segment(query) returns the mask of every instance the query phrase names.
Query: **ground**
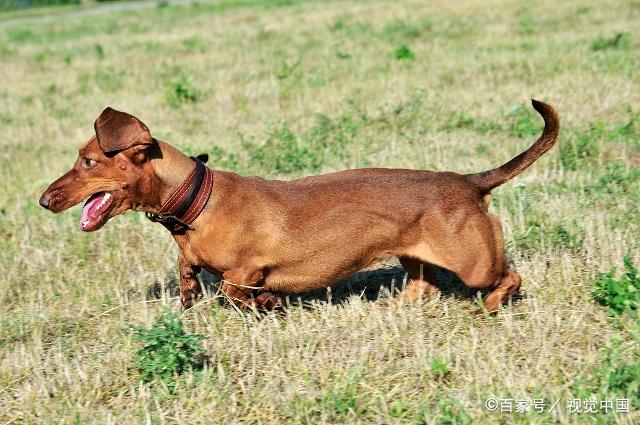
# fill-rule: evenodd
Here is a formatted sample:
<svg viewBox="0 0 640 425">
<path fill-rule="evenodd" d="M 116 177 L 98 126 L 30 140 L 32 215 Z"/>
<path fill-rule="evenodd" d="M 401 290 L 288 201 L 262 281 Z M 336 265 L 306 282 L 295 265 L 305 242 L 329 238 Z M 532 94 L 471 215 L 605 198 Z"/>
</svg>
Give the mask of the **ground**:
<svg viewBox="0 0 640 425">
<path fill-rule="evenodd" d="M 616 340 L 629 340 L 634 321 L 614 322 L 591 295 L 597 273 L 621 266 L 624 254 L 639 262 L 640 144 L 640 4 L 636 1 L 374 1 L 307 2 L 251 0 L 214 2 L 84 16 L 22 17 L 0 25 L 0 393 L 0 422 L 7 423 L 187 423 L 631 423 L 640 421 L 637 405 L 629 414 L 571 414 L 567 408 L 568 399 L 615 397 L 603 379 L 607 350 Z M 209 364 L 203 372 L 183 376 L 173 391 L 141 384 L 133 363 L 138 346 L 127 326 L 149 325 L 165 305 L 177 312 L 175 246 L 167 231 L 134 212 L 114 219 L 94 235 L 79 232 L 80 206 L 56 216 L 39 207 L 36 200 L 48 184 L 72 166 L 78 148 L 92 135 L 94 120 L 106 105 L 132 113 L 148 124 L 153 134 L 191 154 L 210 152 L 212 167 L 271 178 L 290 178 L 357 167 L 378 166 L 475 172 L 497 166 L 528 147 L 542 130 L 542 122 L 529 105 L 531 96 L 549 103 L 558 109 L 562 126 L 558 145 L 518 178 L 495 190 L 491 209 L 502 218 L 509 259 L 524 279 L 520 296 L 496 315 L 476 315 L 478 294 L 464 292 L 449 275 L 446 292 L 425 302 L 395 308 L 377 300 L 404 283 L 404 274 L 397 267 L 365 272 L 325 293 L 307 294 L 278 315 L 241 314 L 210 295 L 181 317 L 188 331 L 203 334 Z M 546 399 L 545 412 L 499 413 L 485 408 L 486 399 Z"/>
</svg>

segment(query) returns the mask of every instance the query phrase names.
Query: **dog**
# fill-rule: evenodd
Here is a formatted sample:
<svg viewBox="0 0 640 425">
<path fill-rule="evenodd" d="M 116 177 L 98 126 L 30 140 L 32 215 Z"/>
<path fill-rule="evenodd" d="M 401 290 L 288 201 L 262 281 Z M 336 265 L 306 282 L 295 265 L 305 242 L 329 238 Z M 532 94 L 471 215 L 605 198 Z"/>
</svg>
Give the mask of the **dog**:
<svg viewBox="0 0 640 425">
<path fill-rule="evenodd" d="M 286 181 L 241 176 L 230 172 L 213 170 L 205 165 L 207 156 L 189 157 L 167 143 L 152 137 L 147 126 L 136 117 L 107 107 L 94 123 L 95 134 L 80 151 L 73 168 L 50 185 L 38 200 L 41 206 L 57 214 L 85 200 L 80 226 L 85 232 L 98 230 L 110 219 L 129 210 L 140 211 L 169 230 L 180 249 L 178 264 L 182 308 L 190 308 L 202 291 L 197 275 L 203 269 L 223 275 L 222 292 L 237 305 L 270 308 L 279 305 L 282 293 L 297 293 L 330 286 L 335 282 L 388 257 L 397 257 L 408 275 L 408 283 L 397 298 L 401 303 L 427 297 L 438 290 L 434 265 L 453 271 L 468 287 L 489 289 L 483 305 L 486 310 L 495 311 L 519 289 L 522 278 L 506 264 L 502 227 L 497 216 L 488 212 L 491 190 L 521 173 L 555 144 L 559 130 L 558 114 L 550 105 L 532 99 L 533 108 L 544 118 L 544 129 L 535 144 L 498 168 L 473 174 L 380 168 L 356 169 Z"/>
</svg>

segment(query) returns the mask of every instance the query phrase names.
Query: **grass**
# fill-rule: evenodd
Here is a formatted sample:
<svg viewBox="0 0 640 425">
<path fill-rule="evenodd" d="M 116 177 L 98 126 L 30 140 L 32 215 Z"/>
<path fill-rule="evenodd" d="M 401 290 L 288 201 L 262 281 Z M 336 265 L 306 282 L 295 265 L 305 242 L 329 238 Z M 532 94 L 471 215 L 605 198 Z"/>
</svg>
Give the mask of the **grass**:
<svg viewBox="0 0 640 425">
<path fill-rule="evenodd" d="M 610 312 L 614 315 L 623 313 L 627 310 L 637 310 L 640 305 L 640 278 L 638 275 L 638 270 L 634 267 L 631 257 L 625 256 L 623 260 L 625 268 L 624 276 L 620 279 L 616 279 L 616 272 L 615 268 L 608 272 L 600 275 L 594 283 L 596 288 L 593 295 L 596 300 L 609 308 Z"/>
<path fill-rule="evenodd" d="M 608 0 L 587 5 L 577 0 L 562 2 L 417 2 L 364 1 L 316 2 L 240 0 L 161 8 L 83 18 L 57 13 L 51 20 L 0 24 L 0 277 L 0 423 L 114 422 L 119 423 L 164 423 L 187 422 L 245 423 L 638 423 L 638 309 L 617 316 L 591 295 L 597 288 L 608 287 L 625 294 L 623 256 L 637 269 L 640 259 L 637 206 L 640 202 L 639 53 L 638 2 Z M 403 284 L 403 271 L 388 267 L 359 274 L 327 291 L 305 294 L 300 304 L 294 298 L 284 314 L 240 314 L 211 295 L 180 317 L 182 329 L 167 341 L 201 334 L 207 362 L 172 369 L 173 385 L 142 382 L 155 363 L 136 369 L 136 353 L 147 345 L 122 330 L 135 325 L 149 330 L 167 307 L 177 313 L 175 245 L 165 230 L 134 213 L 114 219 L 94 235 L 78 232 L 79 207 L 56 217 L 37 206 L 38 197 L 47 185 L 73 164 L 78 147 L 92 135 L 94 118 L 108 105 L 140 116 L 157 136 L 192 154 L 209 151 L 211 167 L 282 179 L 363 166 L 405 167 L 470 172 L 491 168 L 518 154 L 535 140 L 543 124 L 528 104 L 530 96 L 547 101 L 559 109 L 563 128 L 558 145 L 517 179 L 495 190 L 491 209 L 502 218 L 509 259 L 524 279 L 520 297 L 495 316 L 475 315 L 477 295 L 463 293 L 454 279 L 440 296 L 414 305 L 386 308 L 374 299 Z M 561 400 L 554 412 L 505 413 L 488 411 L 483 404 L 489 398 Z M 570 414 L 568 399 L 611 399 L 632 397 L 630 414 Z M 215 291 L 215 278 L 207 276 L 209 290 Z"/>
<path fill-rule="evenodd" d="M 136 353 L 134 368 L 139 374 L 142 381 L 148 383 L 166 385 L 170 392 L 174 390 L 176 385 L 175 378 L 188 371 L 201 370 L 204 364 L 204 357 L 205 350 L 201 343 L 203 335 L 186 333 L 179 317 L 175 315 L 169 310 L 165 310 L 162 314 L 157 317 L 151 328 L 137 327 L 132 328 L 134 340 L 144 344 Z"/>
</svg>

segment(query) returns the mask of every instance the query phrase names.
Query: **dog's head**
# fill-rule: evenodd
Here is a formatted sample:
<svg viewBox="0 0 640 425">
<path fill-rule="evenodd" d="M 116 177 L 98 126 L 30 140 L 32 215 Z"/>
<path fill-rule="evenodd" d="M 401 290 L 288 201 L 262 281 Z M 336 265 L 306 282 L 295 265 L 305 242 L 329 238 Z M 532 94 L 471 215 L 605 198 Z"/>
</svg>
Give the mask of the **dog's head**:
<svg viewBox="0 0 640 425">
<path fill-rule="evenodd" d="M 140 206 L 150 189 L 151 179 L 146 171 L 148 160 L 160 155 L 158 144 L 151 136 L 148 127 L 137 118 L 124 112 L 120 112 L 108 107 L 103 111 L 94 124 L 96 135 L 79 151 L 79 155 L 72 169 L 51 184 L 39 199 L 39 204 L 55 213 L 63 211 L 85 200 L 80 226 L 83 231 L 94 231 L 103 226 L 110 218 Z"/>
</svg>

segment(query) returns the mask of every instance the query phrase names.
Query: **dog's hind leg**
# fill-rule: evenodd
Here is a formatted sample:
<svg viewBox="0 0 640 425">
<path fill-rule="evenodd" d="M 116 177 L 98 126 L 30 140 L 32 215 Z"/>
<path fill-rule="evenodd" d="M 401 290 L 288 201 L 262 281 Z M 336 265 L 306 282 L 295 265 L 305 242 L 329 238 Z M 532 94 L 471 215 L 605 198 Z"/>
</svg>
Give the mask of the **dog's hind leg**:
<svg viewBox="0 0 640 425">
<path fill-rule="evenodd" d="M 514 293 L 518 291 L 521 285 L 521 278 L 519 274 L 507 268 L 503 275 L 484 301 L 484 308 L 490 312 L 494 312 L 499 309 L 501 305 L 505 303 Z"/>
<path fill-rule="evenodd" d="M 436 283 L 435 271 L 432 265 L 414 258 L 408 257 L 400 257 L 399 259 L 403 267 L 408 275 L 409 281 L 402 292 L 396 297 L 399 302 L 408 302 L 417 300 L 423 297 L 427 297 L 437 292 L 438 290 Z"/>
<path fill-rule="evenodd" d="M 495 214 L 487 213 L 490 220 L 496 246 L 496 251 L 498 268 L 502 270 L 502 275 L 494 288 L 484 301 L 484 306 L 486 310 L 491 312 L 495 311 L 515 293 L 518 291 L 521 285 L 521 278 L 518 273 L 509 269 L 504 250 L 504 238 L 501 224 L 498 217 Z"/>
<path fill-rule="evenodd" d="M 224 296 L 230 301 L 238 307 L 262 306 L 271 302 L 276 303 L 268 295 L 274 295 L 265 291 L 262 294 L 267 296 L 258 297 L 254 298 L 254 295 L 262 289 L 264 274 L 261 269 L 248 268 L 244 269 L 240 268 L 238 269 L 230 270 L 223 273 L 223 278 L 224 282 L 221 289 Z"/>
<path fill-rule="evenodd" d="M 481 233 L 493 238 L 494 251 L 490 254 L 488 250 L 478 250 L 476 254 L 485 254 L 483 255 L 477 255 L 474 263 L 455 271 L 463 282 L 469 287 L 478 288 L 490 288 L 491 291 L 484 301 L 484 308 L 490 312 L 494 312 L 516 292 L 519 290 L 521 283 L 521 276 L 508 268 L 504 250 L 504 239 L 501 224 L 498 217 L 490 213 L 486 214 L 490 226 L 491 232 Z"/>
<path fill-rule="evenodd" d="M 255 296 L 254 300 L 257 307 L 267 310 L 272 310 L 279 309 L 284 307 L 284 302 L 281 296 L 278 295 L 271 292 L 262 292 Z"/>
</svg>

